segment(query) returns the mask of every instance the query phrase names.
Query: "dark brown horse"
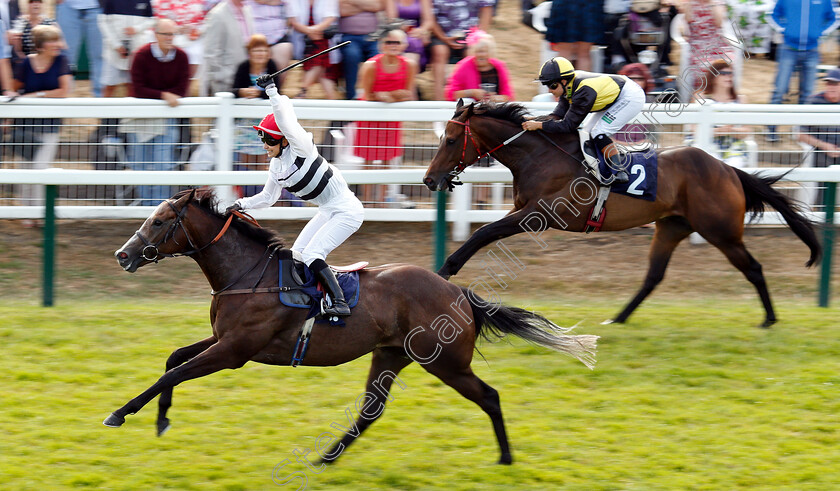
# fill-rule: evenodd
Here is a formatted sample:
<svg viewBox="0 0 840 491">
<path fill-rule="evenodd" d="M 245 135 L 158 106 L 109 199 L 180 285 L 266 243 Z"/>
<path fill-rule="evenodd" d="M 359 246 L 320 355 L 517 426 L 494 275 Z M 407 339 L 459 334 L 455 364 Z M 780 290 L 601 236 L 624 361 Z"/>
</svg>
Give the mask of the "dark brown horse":
<svg viewBox="0 0 840 491">
<path fill-rule="evenodd" d="M 361 298 L 343 328 L 316 323 L 311 334 L 311 344 L 303 364 L 314 366 L 335 366 L 373 352 L 364 404 L 353 430 L 321 458 L 330 463 L 382 413 L 392 384 L 400 370 L 414 361 L 483 409 L 491 419 L 501 452 L 500 463 L 512 462 L 497 391 L 479 379 L 469 368 L 477 337 L 494 338 L 509 334 L 572 355 L 591 367 L 597 335 L 571 335 L 543 317 L 521 309 L 488 304 L 468 290 L 455 285 L 422 268 L 404 263 L 368 268 L 360 272 Z M 166 372 L 155 384 L 109 416 L 103 423 L 116 428 L 159 394 L 158 436 L 168 429 L 167 411 L 171 405 L 173 388 L 180 383 L 226 369 L 237 369 L 249 361 L 275 365 L 289 365 L 307 310 L 287 307 L 278 301 L 278 257 L 292 257 L 274 233 L 239 220 L 228 220 L 216 211 L 217 203 L 211 190 L 185 191 L 160 204 L 137 232 L 115 253 L 119 263 L 127 272 L 174 255 L 188 255 L 197 262 L 215 292 L 210 310 L 213 335 L 192 345 L 175 350 L 166 362 Z"/>
<path fill-rule="evenodd" d="M 754 176 L 729 166 L 700 149 L 689 147 L 658 148 L 658 189 L 655 201 L 647 201 L 616 194 L 610 195 L 602 231 L 617 231 L 655 222 L 656 227 L 649 255 L 649 269 L 642 288 L 614 321 L 623 323 L 663 278 L 670 257 L 679 242 L 695 231 L 720 250 L 757 290 L 766 313 L 762 326 L 768 327 L 777 321 L 760 264 L 749 254 L 742 241 L 745 213 L 761 214 L 766 204 L 778 210 L 792 230 L 810 249 L 809 267 L 822 255 L 811 221 L 800 214 L 797 204 L 770 187 L 782 177 Z M 504 218 L 480 228 L 456 251 L 448 257 L 438 274 L 445 278 L 455 275 L 479 249 L 504 237 L 527 232 L 536 239 L 547 228 L 583 232 L 596 195 L 597 182 L 585 171 L 578 133 L 557 135 L 550 139 L 540 131 L 519 133 L 528 109 L 518 104 L 463 104 L 459 101 L 455 114 L 446 127 L 437 152 L 428 169 L 424 182 L 431 190 L 451 190 L 453 178 L 483 155 L 489 153 L 513 173 L 514 207 Z"/>
</svg>

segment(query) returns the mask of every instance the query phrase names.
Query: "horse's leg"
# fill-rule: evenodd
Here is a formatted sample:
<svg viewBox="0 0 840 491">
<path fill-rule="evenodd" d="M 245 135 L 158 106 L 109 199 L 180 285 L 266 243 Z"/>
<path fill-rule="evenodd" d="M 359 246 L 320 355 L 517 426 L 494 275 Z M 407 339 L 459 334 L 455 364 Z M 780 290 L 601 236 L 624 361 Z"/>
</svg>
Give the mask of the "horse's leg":
<svg viewBox="0 0 840 491">
<path fill-rule="evenodd" d="M 526 231 L 520 222 L 528 216 L 528 212 L 523 209 L 507 215 L 498 221 L 487 224 L 481 227 L 467 239 L 465 243 L 447 258 L 444 264 L 437 273 L 439 275 L 446 279 L 456 274 L 471 257 L 483 247 L 494 241 Z"/>
<path fill-rule="evenodd" d="M 252 353 L 243 354 L 244 350 L 236 349 L 231 342 L 218 342 L 187 362 L 166 372 L 158 381 L 145 391 L 114 412 L 103 422 L 106 426 L 119 427 L 124 423 L 126 414 L 135 414 L 152 399 L 166 389 L 171 388 L 185 381 L 204 376 L 227 368 L 232 369 L 240 368 L 249 360 Z"/>
<path fill-rule="evenodd" d="M 501 452 L 498 464 L 512 464 L 512 457 L 506 432 L 498 392 L 475 375 L 469 366 L 463 369 L 452 371 L 432 363 L 424 367 L 431 373 L 440 378 L 443 382 L 452 387 L 463 396 L 477 404 L 490 417 Z"/>
<path fill-rule="evenodd" d="M 216 337 L 212 336 L 206 339 L 185 347 L 180 348 L 174 351 L 166 361 L 166 372 L 181 365 L 208 348 L 217 342 Z M 170 425 L 169 419 L 166 416 L 168 410 L 171 406 L 172 401 L 173 387 L 167 387 L 161 393 L 159 399 L 159 409 L 157 421 L 157 435 L 161 436 L 169 429 Z"/>
<path fill-rule="evenodd" d="M 721 250 L 733 266 L 740 270 L 749 282 L 753 284 L 759 295 L 766 314 L 765 320 L 759 327 L 767 328 L 774 324 L 777 320 L 763 273 L 761 264 L 749 253 L 741 240 L 733 241 L 726 241 L 712 235 L 703 235 L 707 240 Z"/>
<path fill-rule="evenodd" d="M 321 463 L 333 463 L 349 445 L 383 413 L 392 383 L 400 371 L 413 361 L 402 348 L 376 348 L 373 352 L 372 362 L 366 386 L 366 393 L 363 408 L 351 429 L 343 437 L 340 442 L 335 445 L 327 452 L 321 454 Z"/>
<path fill-rule="evenodd" d="M 660 219 L 656 223 L 656 227 L 649 254 L 649 270 L 642 286 L 635 296 L 619 315 L 612 322 L 623 323 L 663 279 L 669 261 L 674 250 L 680 242 L 693 231 L 687 220 L 682 217 L 673 216 Z"/>
</svg>

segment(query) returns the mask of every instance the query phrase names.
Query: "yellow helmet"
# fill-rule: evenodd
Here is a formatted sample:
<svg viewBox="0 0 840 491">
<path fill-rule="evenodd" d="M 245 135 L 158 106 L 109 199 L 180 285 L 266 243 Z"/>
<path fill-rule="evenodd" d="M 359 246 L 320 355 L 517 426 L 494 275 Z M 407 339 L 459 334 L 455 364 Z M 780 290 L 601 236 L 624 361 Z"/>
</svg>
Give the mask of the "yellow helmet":
<svg viewBox="0 0 840 491">
<path fill-rule="evenodd" d="M 573 78 L 575 69 L 571 62 L 567 59 L 563 57 L 556 57 L 545 62 L 541 68 L 537 80 L 545 85 L 555 81 L 565 79 L 569 79 Z"/>
</svg>

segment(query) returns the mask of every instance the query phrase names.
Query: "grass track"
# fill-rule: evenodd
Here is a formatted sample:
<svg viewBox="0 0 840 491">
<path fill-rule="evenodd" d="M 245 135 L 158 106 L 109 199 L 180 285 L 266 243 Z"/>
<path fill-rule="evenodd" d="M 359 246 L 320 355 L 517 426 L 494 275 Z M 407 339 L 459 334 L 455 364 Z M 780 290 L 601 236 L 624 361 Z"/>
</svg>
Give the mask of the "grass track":
<svg viewBox="0 0 840 491">
<path fill-rule="evenodd" d="M 308 489 L 569 489 L 573 490 L 770 489 L 837 489 L 840 479 L 838 466 L 840 345 L 834 328 L 838 310 L 813 308 L 810 302 L 777 304 L 782 322 L 769 331 L 751 328 L 761 317 L 756 301 L 692 301 L 678 306 L 654 301 L 647 302 L 628 326 L 597 325 L 615 311 L 617 302 L 581 306 L 581 302 L 529 305 L 564 326 L 584 319 L 579 332 L 601 334 L 597 368 L 591 372 L 574 360 L 518 341 L 481 345 L 487 364 L 478 356 L 472 365 L 479 376 L 500 392 L 515 461 L 511 467 L 493 465 L 499 453 L 488 418 L 478 408 L 414 364 L 400 375 L 407 389 L 397 390 L 383 417 L 332 466 L 318 473 L 295 461 L 294 449 L 314 448 L 315 440 L 335 422 L 346 426 L 345 411 L 362 391 L 369 361 L 367 356 L 339 369 L 273 367 L 255 364 L 185 383 L 175 391 L 171 431 L 162 438 L 154 437 L 155 400 L 118 430 L 100 425 L 103 418 L 156 381 L 171 350 L 205 337 L 209 333 L 207 303 L 78 303 L 45 309 L 21 302 L 0 305 L 0 347 L 0 481 L 3 489 L 273 489 L 272 469 L 286 458 L 291 462 L 277 474 L 282 477 L 296 471 L 308 477 Z"/>
</svg>

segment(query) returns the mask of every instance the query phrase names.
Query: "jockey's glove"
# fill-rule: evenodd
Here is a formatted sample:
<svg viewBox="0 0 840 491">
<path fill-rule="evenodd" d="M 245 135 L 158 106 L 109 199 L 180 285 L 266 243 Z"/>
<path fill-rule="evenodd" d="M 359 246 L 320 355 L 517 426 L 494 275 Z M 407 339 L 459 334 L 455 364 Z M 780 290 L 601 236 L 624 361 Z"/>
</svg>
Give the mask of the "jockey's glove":
<svg viewBox="0 0 840 491">
<path fill-rule="evenodd" d="M 270 85 L 274 85 L 274 80 L 272 76 L 268 74 L 263 74 L 265 75 L 262 75 L 257 78 L 256 83 L 259 87 L 266 88 Z"/>
<path fill-rule="evenodd" d="M 242 206 L 238 203 L 237 204 L 236 202 L 226 208 L 225 213 L 226 216 L 231 214 L 232 212 L 236 211 L 240 211 L 242 210 Z"/>
</svg>

